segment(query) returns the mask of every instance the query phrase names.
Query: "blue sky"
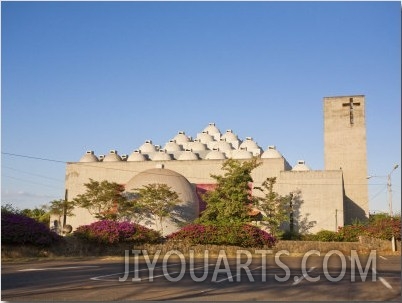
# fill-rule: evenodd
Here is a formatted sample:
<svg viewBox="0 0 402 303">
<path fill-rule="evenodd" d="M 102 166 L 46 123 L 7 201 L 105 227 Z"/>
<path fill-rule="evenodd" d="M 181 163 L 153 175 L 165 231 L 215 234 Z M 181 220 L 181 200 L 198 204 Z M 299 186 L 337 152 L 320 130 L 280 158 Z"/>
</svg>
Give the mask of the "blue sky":
<svg viewBox="0 0 402 303">
<path fill-rule="evenodd" d="M 313 169 L 324 169 L 322 99 L 326 96 L 362 94 L 366 96 L 366 111 L 368 166 L 369 174 L 384 176 L 401 160 L 401 27 L 400 2 L 105 2 L 2 2 L 1 6 L 1 128 L 2 144 L 1 181 L 2 203 L 10 203 L 19 208 L 31 208 L 64 197 L 64 162 L 79 160 L 86 150 L 94 150 L 97 155 L 116 149 L 121 154 L 129 154 L 149 138 L 162 146 L 180 130 L 193 137 L 213 121 L 221 131 L 232 129 L 241 139 L 251 135 L 263 149 L 274 144 L 292 166 L 301 158 Z M 386 178 L 369 179 L 370 211 L 387 211 Z M 400 211 L 401 174 L 399 167 L 392 175 L 394 211 Z M 14 156 L 5 153 L 62 161 L 57 162 Z"/>
</svg>

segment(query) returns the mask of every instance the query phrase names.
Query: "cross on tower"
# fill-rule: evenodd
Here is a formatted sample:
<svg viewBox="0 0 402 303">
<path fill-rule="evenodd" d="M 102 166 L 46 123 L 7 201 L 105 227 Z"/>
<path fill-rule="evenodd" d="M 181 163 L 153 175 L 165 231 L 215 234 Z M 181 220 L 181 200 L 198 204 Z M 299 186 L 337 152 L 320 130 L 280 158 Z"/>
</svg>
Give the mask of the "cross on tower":
<svg viewBox="0 0 402 303">
<path fill-rule="evenodd" d="M 353 98 L 350 98 L 349 101 L 349 103 L 343 103 L 342 106 L 344 107 L 349 106 L 350 120 L 350 124 L 353 125 L 354 123 L 354 117 L 353 112 L 355 104 L 356 106 L 360 106 L 360 102 L 353 102 Z"/>
</svg>

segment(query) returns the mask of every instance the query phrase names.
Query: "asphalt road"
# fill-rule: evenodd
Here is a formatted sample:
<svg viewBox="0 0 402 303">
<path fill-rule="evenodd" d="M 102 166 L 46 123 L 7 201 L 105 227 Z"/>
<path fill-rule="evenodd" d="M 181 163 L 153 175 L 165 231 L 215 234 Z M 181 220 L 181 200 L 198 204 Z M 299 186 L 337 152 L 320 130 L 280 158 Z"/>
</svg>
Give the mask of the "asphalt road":
<svg viewBox="0 0 402 303">
<path fill-rule="evenodd" d="M 319 256 L 312 254 L 303 262 L 303 256 L 294 257 L 281 255 L 276 260 L 274 255 L 269 255 L 265 258 L 253 256 L 251 260 L 244 256 L 240 260 L 221 258 L 196 259 L 191 265 L 189 259 L 171 258 L 164 260 L 162 255 L 155 261 L 151 256 L 148 262 L 142 257 L 135 258 L 131 253 L 127 262 L 123 259 L 93 259 L 74 261 L 42 261 L 14 263 L 2 263 L 2 290 L 1 297 L 3 301 L 98 301 L 148 300 L 157 301 L 299 301 L 401 301 L 401 261 L 400 256 L 359 257 L 360 265 L 346 256 L 342 257 L 336 254 Z"/>
</svg>

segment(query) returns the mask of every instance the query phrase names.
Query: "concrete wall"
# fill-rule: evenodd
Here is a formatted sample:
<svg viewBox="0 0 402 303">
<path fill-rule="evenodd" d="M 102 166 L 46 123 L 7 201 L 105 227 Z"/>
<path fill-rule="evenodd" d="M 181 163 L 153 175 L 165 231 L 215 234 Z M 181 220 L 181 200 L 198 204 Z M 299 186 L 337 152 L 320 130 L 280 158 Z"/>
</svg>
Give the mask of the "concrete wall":
<svg viewBox="0 0 402 303">
<path fill-rule="evenodd" d="M 169 161 L 153 161 L 131 162 L 127 161 L 105 162 L 76 162 L 67 164 L 66 173 L 66 179 L 65 183 L 68 195 L 68 200 L 73 200 L 77 195 L 85 193 L 86 189 L 84 184 L 89 182 L 90 178 L 96 181 L 107 180 L 111 182 L 116 182 L 124 185 L 132 178 L 143 171 L 163 165 L 164 168 L 172 170 L 184 176 L 193 184 L 210 184 L 215 183 L 215 179 L 211 178 L 211 174 L 220 175 L 224 172 L 221 169 L 222 165 L 225 160 L 201 160 L 187 161 L 171 160 Z M 260 159 L 262 165 L 255 169 L 252 174 L 255 186 L 260 186 L 267 177 L 279 177 L 280 171 L 288 169 L 288 165 L 285 159 Z M 86 209 L 76 209 L 73 216 L 67 218 L 67 224 L 71 224 L 74 229 L 80 225 L 89 224 L 97 220 Z"/>
<path fill-rule="evenodd" d="M 315 233 L 323 229 L 327 230 L 336 231 L 339 226 L 343 226 L 344 222 L 342 179 L 342 171 L 285 171 L 281 172 L 278 180 L 277 189 L 278 193 L 282 195 L 286 195 L 292 192 L 296 194 L 293 202 L 295 214 L 295 220 L 301 232 L 305 232 L 307 227 L 309 233 Z M 308 229 L 309 224 L 312 229 Z"/>
</svg>

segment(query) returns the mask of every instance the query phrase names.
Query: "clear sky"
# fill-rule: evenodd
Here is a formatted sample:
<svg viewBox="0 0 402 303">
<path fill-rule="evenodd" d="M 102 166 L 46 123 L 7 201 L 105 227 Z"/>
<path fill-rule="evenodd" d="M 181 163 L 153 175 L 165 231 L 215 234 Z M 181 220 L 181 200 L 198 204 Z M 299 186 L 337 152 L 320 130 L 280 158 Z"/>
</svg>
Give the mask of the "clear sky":
<svg viewBox="0 0 402 303">
<path fill-rule="evenodd" d="M 32 208 L 64 197 L 65 162 L 77 162 L 87 150 L 94 150 L 96 155 L 106 154 L 113 148 L 121 154 L 129 154 L 148 139 L 162 146 L 182 130 L 194 137 L 213 121 L 222 132 L 231 129 L 242 139 L 251 135 L 263 149 L 274 144 L 292 166 L 301 158 L 313 169 L 323 169 L 323 97 L 329 96 L 362 94 L 366 96 L 366 110 L 368 169 L 370 175 L 386 176 L 396 163 L 401 164 L 401 2 L 99 2 L 3 2 L 1 6 L 1 150 L 1 203 L 10 203 L 19 208 Z M 388 211 L 386 177 L 369 179 L 370 211 Z M 399 167 L 392 175 L 392 182 L 394 211 L 401 211 L 401 176 Z M 27 157 L 55 160 L 47 161 Z"/>
</svg>

